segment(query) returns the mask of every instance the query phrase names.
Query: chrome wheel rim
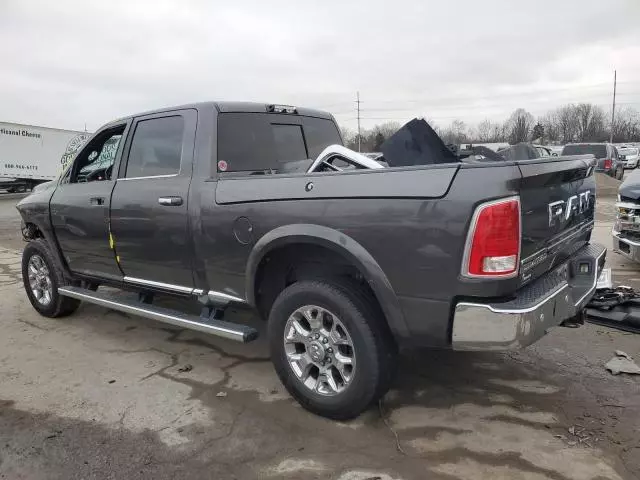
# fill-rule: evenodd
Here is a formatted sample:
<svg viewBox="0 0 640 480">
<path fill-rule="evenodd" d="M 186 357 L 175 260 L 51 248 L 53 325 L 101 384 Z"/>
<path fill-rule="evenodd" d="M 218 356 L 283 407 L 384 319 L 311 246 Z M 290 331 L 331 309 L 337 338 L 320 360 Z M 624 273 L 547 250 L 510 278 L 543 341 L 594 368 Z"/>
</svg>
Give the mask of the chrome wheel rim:
<svg viewBox="0 0 640 480">
<path fill-rule="evenodd" d="M 35 254 L 30 257 L 27 268 L 29 283 L 32 293 L 37 302 L 44 306 L 49 305 L 52 299 L 53 289 L 49 270 L 43 258 L 39 255 Z"/>
<path fill-rule="evenodd" d="M 321 395 L 332 396 L 339 394 L 347 388 L 353 379 L 356 371 L 356 358 L 355 351 L 351 337 L 347 329 L 337 316 L 324 308 L 312 305 L 306 305 L 293 312 L 287 321 L 284 332 L 284 350 L 290 367 L 297 378 L 306 388 Z"/>
</svg>

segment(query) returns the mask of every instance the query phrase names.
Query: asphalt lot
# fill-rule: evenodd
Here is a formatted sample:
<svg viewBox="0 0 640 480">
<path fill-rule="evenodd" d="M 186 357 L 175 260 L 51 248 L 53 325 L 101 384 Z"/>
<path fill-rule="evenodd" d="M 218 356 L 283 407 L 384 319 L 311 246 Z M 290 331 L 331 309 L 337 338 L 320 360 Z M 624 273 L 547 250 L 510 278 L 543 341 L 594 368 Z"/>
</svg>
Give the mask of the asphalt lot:
<svg viewBox="0 0 640 480">
<path fill-rule="evenodd" d="M 397 381 L 380 408 L 374 408 L 353 422 L 337 423 L 313 416 L 296 405 L 282 389 L 269 362 L 265 341 L 244 345 L 170 327 L 84 304 L 75 315 L 58 321 L 38 316 L 27 301 L 21 282 L 19 218 L 14 207 L 21 195 L 0 195 L 0 479 L 141 478 L 267 478 L 364 480 L 369 479 L 535 479 L 571 480 L 637 478 L 640 473 L 640 378 L 610 375 L 603 366 L 617 348 L 640 360 L 640 336 L 590 324 L 577 329 L 558 328 L 526 351 L 504 354 L 455 353 L 440 351 L 404 352 Z M 640 268 L 609 252 L 607 263 L 613 269 L 614 281 L 640 288 Z M 609 246 L 614 213 L 612 200 L 600 198 L 594 240 Z"/>
</svg>

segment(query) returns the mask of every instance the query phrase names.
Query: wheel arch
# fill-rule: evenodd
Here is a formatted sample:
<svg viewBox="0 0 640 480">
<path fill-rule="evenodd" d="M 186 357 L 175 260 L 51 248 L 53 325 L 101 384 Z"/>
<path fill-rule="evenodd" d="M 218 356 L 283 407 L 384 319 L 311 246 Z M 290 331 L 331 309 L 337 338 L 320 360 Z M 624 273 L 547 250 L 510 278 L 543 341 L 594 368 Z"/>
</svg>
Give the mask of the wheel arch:
<svg viewBox="0 0 640 480">
<path fill-rule="evenodd" d="M 39 238 L 41 238 L 48 244 L 52 254 L 53 259 L 63 274 L 67 279 L 72 279 L 73 277 L 63 257 L 53 230 L 45 223 L 36 218 L 29 218 L 23 215 L 22 235 L 25 241 L 30 241 Z"/>
<path fill-rule="evenodd" d="M 257 308 L 256 281 L 261 266 L 270 253 L 287 246 L 302 245 L 312 245 L 325 248 L 343 257 L 359 271 L 375 296 L 381 308 L 389 327 L 396 337 L 405 337 L 409 334 L 398 299 L 388 279 L 379 265 L 367 250 L 355 240 L 342 232 L 328 227 L 311 224 L 296 224 L 279 227 L 267 233 L 256 242 L 247 262 L 245 277 L 245 287 L 247 303 Z"/>
</svg>

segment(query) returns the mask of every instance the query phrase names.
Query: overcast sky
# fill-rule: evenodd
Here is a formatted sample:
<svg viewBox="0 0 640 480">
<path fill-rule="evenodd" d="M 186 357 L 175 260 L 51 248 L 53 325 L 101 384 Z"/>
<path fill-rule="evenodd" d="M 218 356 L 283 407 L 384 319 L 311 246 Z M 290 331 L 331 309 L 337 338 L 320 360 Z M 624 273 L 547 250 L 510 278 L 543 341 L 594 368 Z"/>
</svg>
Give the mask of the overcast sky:
<svg viewBox="0 0 640 480">
<path fill-rule="evenodd" d="M 519 106 L 537 115 L 560 103 L 586 101 L 609 106 L 614 69 L 618 70 L 619 103 L 640 109 L 640 0 L 545 0 L 529 1 L 469 0 L 429 2 L 422 0 L 295 1 L 131 0 L 89 1 L 83 0 L 0 0 L 0 120 L 73 129 L 94 129 L 116 117 L 158 107 L 207 100 L 249 100 L 316 107 L 332 111 L 342 125 L 356 128 L 355 97 L 359 90 L 364 127 L 389 120 L 402 121 L 421 115 L 442 126 L 457 118 L 472 124 L 485 118 L 500 119 Z"/>
</svg>

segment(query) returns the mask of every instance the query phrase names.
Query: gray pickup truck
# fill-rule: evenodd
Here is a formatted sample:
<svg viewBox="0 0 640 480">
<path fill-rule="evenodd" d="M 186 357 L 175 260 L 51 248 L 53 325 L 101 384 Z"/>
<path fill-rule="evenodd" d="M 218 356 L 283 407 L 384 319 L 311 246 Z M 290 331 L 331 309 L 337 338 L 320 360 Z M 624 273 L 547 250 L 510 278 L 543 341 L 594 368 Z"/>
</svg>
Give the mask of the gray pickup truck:
<svg viewBox="0 0 640 480">
<path fill-rule="evenodd" d="M 255 103 L 208 102 L 154 111 L 113 121 L 96 131 L 58 180 L 38 187 L 18 204 L 27 243 L 23 256 L 24 288 L 34 308 L 43 316 L 58 317 L 74 312 L 82 301 L 243 342 L 257 338 L 257 329 L 222 318 L 226 307 L 246 305 L 265 319 L 274 368 L 291 395 L 312 412 L 335 419 L 354 418 L 388 390 L 399 346 L 428 346 L 461 350 L 497 350 L 521 348 L 535 342 L 552 326 L 580 323 L 582 308 L 592 296 L 607 250 L 589 242 L 594 222 L 595 191 L 593 155 L 510 161 L 492 154 L 463 156 L 446 147 L 425 122 L 411 121 L 384 146 L 384 163 L 345 148 L 332 115 L 311 109 Z M 199 301 L 200 316 L 158 306 L 160 293 Z"/>
</svg>

